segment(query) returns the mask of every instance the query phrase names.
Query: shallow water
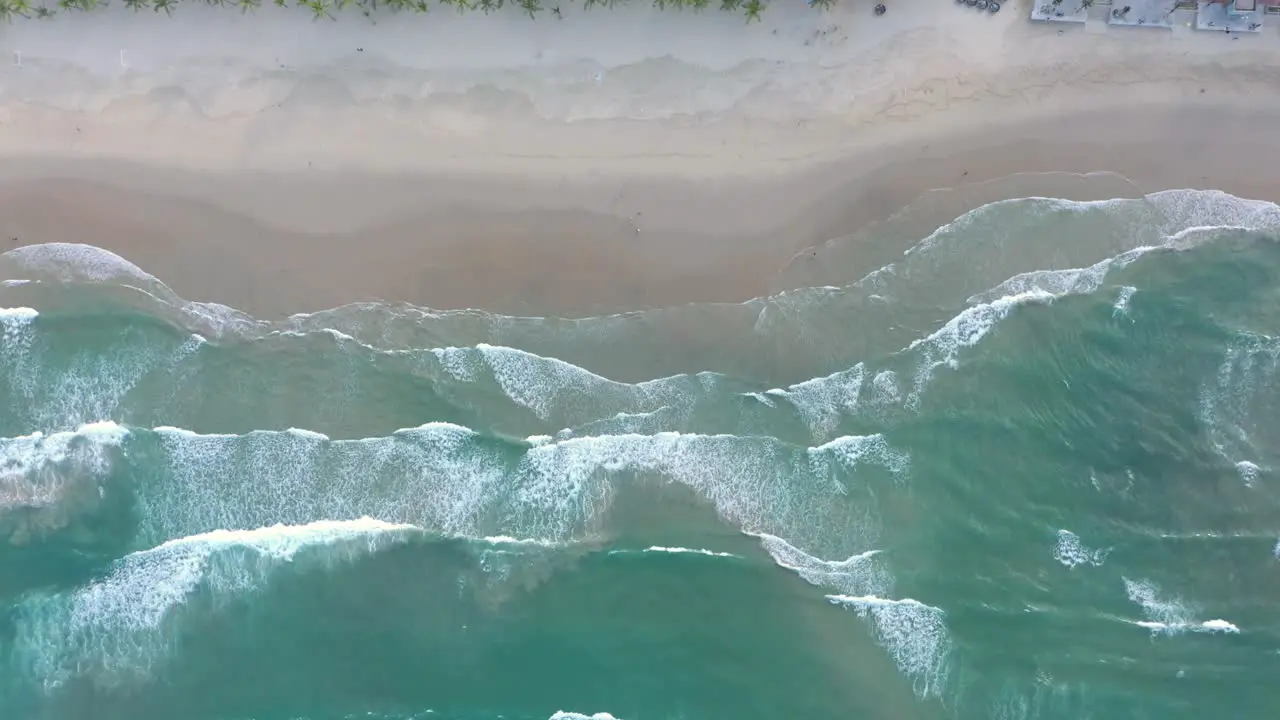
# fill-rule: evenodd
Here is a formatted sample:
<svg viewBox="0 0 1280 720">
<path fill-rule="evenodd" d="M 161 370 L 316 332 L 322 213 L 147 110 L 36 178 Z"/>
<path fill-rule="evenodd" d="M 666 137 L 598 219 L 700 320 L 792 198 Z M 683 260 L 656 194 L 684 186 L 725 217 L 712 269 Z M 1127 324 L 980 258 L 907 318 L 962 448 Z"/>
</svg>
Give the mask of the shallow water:
<svg viewBox="0 0 1280 720">
<path fill-rule="evenodd" d="M 736 305 L 703 305 L 567 321 L 363 303 L 268 323 L 220 306 L 189 302 L 125 260 L 87 245 L 31 246 L 0 257 L 0 435 L 0 705 L 16 718 L 579 718 L 1003 718 L 1271 717 L 1280 700 L 1269 683 L 1280 669 L 1280 496 L 1275 485 L 1280 409 L 1273 387 L 1280 354 L 1280 208 L 1209 191 L 1174 191 L 1137 198 L 1083 202 L 1037 197 L 986 204 L 917 239 L 904 255 L 870 273 L 839 271 L 847 243 L 825 247 L 826 263 L 787 271 L 815 285 Z"/>
</svg>

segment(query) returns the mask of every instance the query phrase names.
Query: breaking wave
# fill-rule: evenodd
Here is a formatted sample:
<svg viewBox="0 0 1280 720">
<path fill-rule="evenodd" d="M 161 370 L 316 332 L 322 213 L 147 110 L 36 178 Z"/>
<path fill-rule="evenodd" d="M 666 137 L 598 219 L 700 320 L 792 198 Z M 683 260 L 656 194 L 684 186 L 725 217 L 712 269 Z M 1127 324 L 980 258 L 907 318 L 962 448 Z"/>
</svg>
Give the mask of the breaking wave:
<svg viewBox="0 0 1280 720">
<path fill-rule="evenodd" d="M 1256 563 L 1274 563 L 1273 480 L 1280 418 L 1272 389 L 1280 334 L 1269 299 L 1280 280 L 1277 208 L 1214 192 L 1176 191 L 1102 203 L 1030 198 L 986 204 L 943 226 L 876 271 L 851 279 L 838 261 L 857 238 L 834 241 L 784 270 L 779 285 L 813 284 L 738 304 L 686 306 L 589 319 L 522 318 L 371 302 L 269 322 L 217 304 L 190 302 L 120 256 L 86 245 L 31 245 L 0 257 L 0 407 L 0 554 L 10 612 L 0 628 L 0 649 L 38 704 L 93 693 L 149 693 L 210 671 L 195 651 L 270 633 L 298 602 L 350 609 L 392 638 L 401 630 L 465 656 L 479 626 L 502 628 L 484 643 L 534 630 L 491 620 L 503 612 L 540 617 L 621 586 L 644 602 L 695 602 L 695 579 L 714 577 L 749 588 L 718 604 L 726 621 L 740 603 L 767 626 L 775 572 L 807 622 L 842 624 L 777 635 L 821 647 L 836 627 L 858 629 L 821 650 L 834 663 L 865 637 L 917 702 L 938 703 L 955 717 L 1074 717 L 1171 712 L 1197 704 L 1178 688 L 1121 701 L 1094 686 L 1086 658 L 1159 664 L 1174 643 L 1205 642 L 1222 664 L 1242 662 L 1248 641 L 1275 632 L 1255 606 L 1226 596 L 1258 593 Z M 427 607 L 450 626 L 396 628 L 393 613 L 364 608 L 338 588 L 404 582 L 404 598 L 374 593 L 388 608 Z M 1171 577 L 1174 549 L 1227 537 L 1252 559 L 1222 562 L 1223 550 L 1184 551 L 1207 578 L 1231 565 L 1222 584 Z M 1150 630 L 1162 644 L 1140 647 L 1092 626 L 1119 622 Z M 563 707 L 608 707 L 634 718 L 633 707 L 586 696 Z M 53 558 L 66 566 L 58 575 L 33 571 Z M 611 719 L 559 710 L 550 717 Z M 0 699 L 24 693 L 0 682 Z"/>
</svg>

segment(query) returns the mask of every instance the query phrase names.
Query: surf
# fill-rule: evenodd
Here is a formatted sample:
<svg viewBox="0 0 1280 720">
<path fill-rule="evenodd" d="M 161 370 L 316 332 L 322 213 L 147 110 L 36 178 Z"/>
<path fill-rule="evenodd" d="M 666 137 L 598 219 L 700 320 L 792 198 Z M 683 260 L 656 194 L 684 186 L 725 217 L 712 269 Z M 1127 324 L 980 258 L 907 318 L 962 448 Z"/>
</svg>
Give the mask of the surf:
<svg viewBox="0 0 1280 720">
<path fill-rule="evenodd" d="M 355 608 L 341 583 L 400 577 L 417 562 L 446 568 L 412 595 L 420 604 L 467 595 L 447 638 L 460 638 L 466 607 L 547 613 L 537 588 L 563 602 L 602 594 L 599 577 L 649 599 L 637 578 L 714 576 L 772 599 L 760 559 L 802 597 L 796 626 L 831 621 L 870 644 L 919 701 L 953 708 L 958 717 L 987 717 L 1047 697 L 1043 717 L 1074 717 L 1110 702 L 1072 657 L 1044 658 L 1037 647 L 1067 647 L 1087 635 L 1100 656 L 1187 663 L 1195 654 L 1241 664 L 1274 629 L 1255 600 L 1274 554 L 1272 404 L 1276 328 L 1268 304 L 1277 280 L 1273 207 L 1209 192 L 1181 191 L 1091 204 L 1036 198 L 985 205 L 915 243 L 902 258 L 842 285 L 785 291 L 738 305 L 689 306 L 598 318 L 520 318 L 369 303 L 272 321 L 185 299 L 117 256 L 85 246 L 25 249 L 0 261 L 7 274 L 0 380 L 9 414 L 0 421 L 0 566 L 15 570 L 7 652 L 46 703 L 94 688 L 126 706 L 112 688 L 157 693 L 161 677 L 187 684 L 201 661 L 178 642 L 207 623 L 249 643 L 226 618 L 262 629 L 284 620 L 283 607 L 315 594 L 318 609 Z M 615 375 L 612 361 L 672 332 L 718 324 L 705 368 L 685 371 L 685 360 L 630 358 Z M 1218 578 L 1207 539 L 1231 536 L 1235 575 Z M 991 634 L 1030 663 L 992 676 Z M 1084 234 L 1106 230 L 1079 246 L 1034 245 L 1036 233 Z M 1187 700 L 1176 685 L 1162 699 L 1134 698 L 1127 707 L 1144 711 Z M 1115 626 L 1162 643 L 1140 646 L 1098 628 Z M 57 574 L 32 574 L 39 556 L 67 561 Z M 833 346 L 784 368 L 778 353 L 801 355 L 830 339 Z M 395 619 L 359 611 L 359 616 L 395 635 Z M 792 654 L 803 635 L 797 631 L 774 638 Z M 1197 562 L 1205 577 L 1178 577 L 1185 562 Z M 998 227 L 1004 234 L 985 251 L 981 234 Z M 422 617 L 395 598 L 380 596 L 408 617 Z"/>
</svg>

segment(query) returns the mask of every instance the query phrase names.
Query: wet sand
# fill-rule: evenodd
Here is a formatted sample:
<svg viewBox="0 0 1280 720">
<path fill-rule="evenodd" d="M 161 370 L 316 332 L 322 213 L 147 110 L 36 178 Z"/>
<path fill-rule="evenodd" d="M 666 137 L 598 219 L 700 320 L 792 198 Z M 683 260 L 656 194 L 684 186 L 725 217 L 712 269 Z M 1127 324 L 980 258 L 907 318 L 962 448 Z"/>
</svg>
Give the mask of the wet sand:
<svg viewBox="0 0 1280 720">
<path fill-rule="evenodd" d="M 971 208 L 1006 197 L 1048 195 L 1081 200 L 1108 198 L 1173 187 L 1210 187 L 1265 200 L 1276 196 L 1275 172 L 1266 159 L 1280 155 L 1280 144 L 1261 133 L 1272 117 L 1234 115 L 1229 128 L 1212 110 L 1185 110 L 1175 115 L 1147 109 L 1063 118 L 946 138 L 947 153 L 938 153 L 921 140 L 876 154 L 857 154 L 804 171 L 758 180 L 705 181 L 598 174 L 591 186 L 485 177 L 388 176 L 384 173 L 204 173 L 188 170 L 164 170 L 106 160 L 25 161 L 0 170 L 0 228 L 5 249 L 38 242 L 85 242 L 116 252 L 169 283 L 183 297 L 226 303 L 260 315 L 275 316 L 366 300 L 402 301 L 438 309 L 481 308 L 509 314 L 577 316 L 695 302 L 735 302 L 800 285 L 845 283 L 892 260 L 911 243 Z M 1119 117 L 1129 129 L 1164 121 L 1159 140 L 1143 146 L 1121 132 L 1104 132 Z M 914 214 L 891 238 L 866 227 L 909 206 Z M 858 252 L 842 252 L 835 266 L 822 244 L 847 245 L 853 235 Z M 1231 152 L 1240 137 L 1256 137 L 1250 154 Z M 1032 134 L 1053 127 L 1059 140 L 1045 144 Z M 328 214 L 333 230 L 317 230 Z"/>
<path fill-rule="evenodd" d="M 1280 45 L 1270 35 L 1234 44 L 1212 34 L 1176 41 L 1168 34 L 1069 34 L 1023 21 L 1020 8 L 991 18 L 956 9 L 955 19 L 903 6 L 882 23 L 868 23 L 851 7 L 826 15 L 777 7 L 760 27 L 625 8 L 609 19 L 537 28 L 532 45 L 477 57 L 459 44 L 456 65 L 404 55 L 403 32 L 349 22 L 309 29 L 316 47 L 281 44 L 279 68 L 263 68 L 262 37 L 245 39 L 246 21 L 216 11 L 180 15 L 164 42 L 141 33 L 159 21 L 106 12 L 95 29 L 87 16 L 60 25 L 22 25 L 0 42 L 23 49 L 23 65 L 0 69 L 0 244 L 5 248 L 48 242 L 84 242 L 112 250 L 168 282 L 179 294 L 273 316 L 374 299 L 445 308 L 483 308 L 511 314 L 579 316 L 695 302 L 736 302 L 790 287 L 847 282 L 882 265 L 934 228 L 985 202 L 1030 194 L 1094 199 L 1181 187 L 1211 187 L 1252 198 L 1280 199 L 1272 158 L 1280 156 L 1272 65 L 1280 64 Z M 472 34 L 478 42 L 524 44 L 530 26 L 474 18 L 441 20 L 423 32 Z M 614 50 L 601 46 L 600 29 L 623 32 L 630 12 L 670 40 Z M 891 237 L 878 237 L 875 224 L 909 207 L 913 216 Z M 181 28 L 202 30 L 203 55 L 182 56 Z M 288 32 L 297 18 L 269 15 L 254 28 Z M 129 67 L 111 68 L 113 40 L 128 41 Z M 368 42 L 357 63 L 345 46 Z"/>
</svg>

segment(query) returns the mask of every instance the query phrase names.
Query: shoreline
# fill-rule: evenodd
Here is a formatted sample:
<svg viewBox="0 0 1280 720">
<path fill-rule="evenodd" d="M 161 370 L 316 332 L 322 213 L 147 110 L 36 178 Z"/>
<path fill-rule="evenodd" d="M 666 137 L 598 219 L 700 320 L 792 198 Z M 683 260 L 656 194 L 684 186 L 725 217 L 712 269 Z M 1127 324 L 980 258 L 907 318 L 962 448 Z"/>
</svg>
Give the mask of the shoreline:
<svg viewBox="0 0 1280 720">
<path fill-rule="evenodd" d="M 1258 137 L 1247 156 L 1236 153 L 1239 137 L 1260 134 L 1280 115 L 1230 116 L 1184 109 L 1177 115 L 1146 109 L 1061 117 L 1049 123 L 1006 125 L 951 138 L 944 153 L 921 141 L 848 157 L 784 176 L 735 176 L 713 183 L 672 176 L 660 179 L 614 171 L 556 181 L 497 173 L 449 174 L 199 172 L 100 160 L 10 159 L 0 171 L 0 227 L 4 249 L 39 242 L 85 242 L 115 252 L 160 278 L 187 299 L 217 301 L 268 318 L 367 300 L 401 301 L 440 310 L 478 308 L 507 314 L 585 316 L 698 302 L 738 302 L 815 282 L 792 266 L 806 249 L 857 236 L 867 244 L 854 254 L 862 268 L 839 268 L 845 283 L 885 264 L 938 226 L 990 201 L 1038 195 L 1093 201 L 1178 188 L 1220 189 L 1250 199 L 1277 200 L 1267 158 L 1280 155 L 1280 141 Z M 917 211 L 914 237 L 875 238 L 875 226 L 906 209 Z M 1156 121 L 1163 123 L 1153 142 L 1133 136 Z M 1057 135 L 1051 144 L 1035 137 L 1047 127 Z M 1102 132 L 1116 121 L 1129 132 Z M 1221 139 L 1192 142 L 1209 130 Z"/>
<path fill-rule="evenodd" d="M 605 61 L 563 56 L 547 65 L 393 70 L 383 61 L 344 65 L 339 54 L 299 71 L 247 70 L 211 54 L 181 62 L 173 56 L 144 73 L 83 66 L 91 49 L 75 49 L 62 64 L 42 61 L 0 71 L 0 239 L 4 248 L 41 242 L 88 242 L 121 255 L 193 300 L 215 301 L 268 317 L 376 299 L 441 309 L 477 308 L 510 314 L 581 316 L 701 302 L 737 302 L 817 281 L 799 265 L 805 251 L 857 237 L 856 265 L 819 274 L 848 281 L 887 262 L 939 226 L 986 202 L 1045 193 L 1085 201 L 1176 188 L 1214 188 L 1247 198 L 1280 200 L 1269 157 L 1280 156 L 1280 104 L 1256 99 L 1274 94 L 1280 45 L 1263 36 L 1232 44 L 1216 37 L 1058 34 L 1059 28 L 1030 24 L 1014 6 L 995 16 L 944 13 L 945 23 L 924 9 L 894 8 L 887 22 L 866 23 L 848 7 L 816 19 L 807 7 L 779 11 L 735 42 L 711 33 L 728 27 L 716 19 L 659 17 L 636 7 L 593 16 L 579 25 L 536 29 L 501 18 L 446 19 L 437 33 L 466 30 L 487 38 L 505 32 L 603 46 L 589 23 L 625 31 L 628 20 L 663 24 L 677 34 L 700 28 L 719 54 L 715 71 L 677 36 L 665 60 L 653 39 L 613 56 L 616 87 L 585 94 L 578 75 L 548 86 L 567 66 L 582 72 Z M 905 208 L 918 214 L 915 238 L 877 239 L 875 228 Z M 795 43 L 818 19 L 848 35 L 837 49 Z M 615 98 L 667 99 L 668 118 L 635 119 Z M 545 113 L 574 106 L 622 112 L 613 119 L 556 120 Z M 246 24 L 214 9 L 227 53 Z M 51 24 L 28 36 L 35 47 L 56 48 L 57 25 Z M 308 28 L 306 33 L 383 33 L 390 43 L 400 30 Z M 87 16 L 68 23 L 73 34 L 93 27 Z M 193 11 L 181 27 L 211 18 Z M 399 92 L 425 81 L 417 97 Z M 108 11 L 105 23 L 131 21 Z M 266 26 L 268 35 L 297 25 Z M 161 27 L 148 16 L 138 28 Z"/>
</svg>

